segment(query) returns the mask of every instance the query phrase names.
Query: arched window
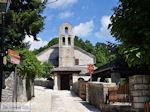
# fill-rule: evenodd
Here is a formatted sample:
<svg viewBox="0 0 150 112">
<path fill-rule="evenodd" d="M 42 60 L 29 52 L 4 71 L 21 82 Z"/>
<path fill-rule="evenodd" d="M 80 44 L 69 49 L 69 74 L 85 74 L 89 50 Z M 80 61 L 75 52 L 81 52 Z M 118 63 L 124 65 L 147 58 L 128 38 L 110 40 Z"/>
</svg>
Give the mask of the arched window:
<svg viewBox="0 0 150 112">
<path fill-rule="evenodd" d="M 65 27 L 65 35 L 68 35 L 68 27 Z"/>
<path fill-rule="evenodd" d="M 62 37 L 62 44 L 65 45 L 65 37 Z"/>
<path fill-rule="evenodd" d="M 71 39 L 72 38 L 68 37 L 68 45 L 71 45 Z"/>
</svg>

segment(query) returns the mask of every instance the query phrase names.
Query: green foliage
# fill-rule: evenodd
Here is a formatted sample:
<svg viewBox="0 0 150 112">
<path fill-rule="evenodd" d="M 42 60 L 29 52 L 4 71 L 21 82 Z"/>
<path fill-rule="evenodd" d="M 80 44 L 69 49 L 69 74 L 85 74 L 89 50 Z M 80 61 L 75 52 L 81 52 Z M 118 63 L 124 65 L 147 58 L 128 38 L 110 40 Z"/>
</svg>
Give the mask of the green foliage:
<svg viewBox="0 0 150 112">
<path fill-rule="evenodd" d="M 52 75 L 51 70 L 52 72 L 53 65 L 47 62 L 44 62 L 42 65 L 43 70 L 41 71 L 43 71 L 40 77 L 46 78 L 50 78 Z"/>
<path fill-rule="evenodd" d="M 22 64 L 17 66 L 20 73 L 25 76 L 26 75 L 30 77 L 31 76 L 33 76 L 38 75 L 38 76 L 42 74 L 42 66 L 40 62 L 41 61 L 38 61 L 35 55 L 31 51 L 27 50 L 23 50 L 18 52 L 23 55 L 24 58 Z"/>
<path fill-rule="evenodd" d="M 41 16 L 41 14 L 45 6 L 46 1 L 43 3 L 37 0 L 24 0 L 24 2 L 21 0 L 14 0 L 10 1 L 12 2 L 10 6 L 10 10 L 5 14 L 5 28 L 3 34 L 3 36 L 0 36 L 0 40 L 1 38 L 4 44 L 3 47 L 5 47 L 5 49 L 10 48 L 15 48 L 13 47 L 21 48 L 26 46 L 27 45 L 23 43 L 23 41 L 25 37 L 25 35 L 30 35 L 34 36 L 34 39 L 37 40 L 36 35 L 43 29 L 44 21 L 44 17 Z M 3 38 L 4 37 L 6 38 Z"/>
<path fill-rule="evenodd" d="M 120 52 L 124 57 L 130 66 L 138 66 L 149 65 L 150 63 L 150 21 L 149 22 L 150 18 L 149 14 L 150 12 L 150 6 L 149 8 L 150 1 L 148 0 L 120 0 L 120 3 L 118 7 L 114 8 L 114 13 L 111 18 L 111 22 L 112 22 L 109 27 L 111 30 L 111 34 L 115 37 L 120 41 L 122 42 L 122 46 L 120 48 Z"/>
<path fill-rule="evenodd" d="M 90 53 L 93 53 L 94 47 L 91 42 L 87 40 L 85 41 L 84 41 L 80 38 L 76 36 L 75 37 L 75 46 L 77 46 L 81 48 Z"/>
<path fill-rule="evenodd" d="M 40 48 L 33 51 L 35 53 L 33 54 L 38 54 L 48 48 L 56 44 L 58 44 L 59 40 L 58 38 L 53 38 L 46 46 L 42 47 L 40 47 Z"/>
<path fill-rule="evenodd" d="M 135 66 L 138 65 L 143 65 L 143 63 L 141 59 L 145 60 L 144 59 L 144 58 L 143 54 L 145 53 L 142 53 L 146 51 L 140 51 L 140 49 L 135 47 L 131 47 L 129 48 L 122 46 L 120 46 L 120 48 L 119 53 L 120 51 L 121 55 L 122 53 L 125 58 L 125 61 L 128 62 L 129 67 Z"/>
<path fill-rule="evenodd" d="M 103 43 L 97 43 L 95 47 L 94 54 L 96 58 L 96 66 L 98 66 L 98 67 L 110 62 L 111 61 L 114 59 L 115 59 L 116 55 L 115 57 L 115 54 L 111 53 L 109 49 L 108 50 L 108 45 Z"/>
</svg>

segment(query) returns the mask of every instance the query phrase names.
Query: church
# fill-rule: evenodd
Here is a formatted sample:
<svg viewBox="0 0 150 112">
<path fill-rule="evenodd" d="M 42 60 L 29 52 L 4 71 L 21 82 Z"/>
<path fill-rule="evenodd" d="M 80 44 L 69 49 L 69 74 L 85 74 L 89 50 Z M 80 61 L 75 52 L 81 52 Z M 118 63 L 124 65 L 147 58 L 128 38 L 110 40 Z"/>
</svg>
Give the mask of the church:
<svg viewBox="0 0 150 112">
<path fill-rule="evenodd" d="M 39 61 L 44 62 L 49 62 L 54 65 L 53 71 L 54 75 L 54 89 L 61 90 L 70 90 L 72 83 L 77 81 L 80 78 L 82 78 L 86 80 L 89 80 L 90 76 L 86 76 L 87 70 L 87 65 L 89 64 L 93 64 L 93 66 L 96 62 L 96 60 L 95 56 L 78 47 L 74 45 L 74 39 L 75 37 L 73 33 L 73 27 L 68 23 L 64 23 L 60 26 L 59 33 L 59 43 L 55 45 L 54 45 L 38 54 L 37 57 Z"/>
</svg>

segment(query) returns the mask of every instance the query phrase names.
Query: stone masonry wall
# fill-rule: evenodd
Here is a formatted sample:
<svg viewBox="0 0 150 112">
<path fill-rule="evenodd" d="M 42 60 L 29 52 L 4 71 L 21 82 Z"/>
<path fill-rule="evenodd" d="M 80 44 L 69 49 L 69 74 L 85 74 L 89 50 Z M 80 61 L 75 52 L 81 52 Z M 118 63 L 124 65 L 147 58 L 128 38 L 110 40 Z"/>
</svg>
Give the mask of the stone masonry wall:
<svg viewBox="0 0 150 112">
<path fill-rule="evenodd" d="M 132 110 L 135 112 L 144 112 L 144 103 L 146 102 L 150 102 L 150 76 L 148 75 L 137 75 L 133 76 L 129 78 L 129 82 L 130 90 L 133 102 L 132 100 Z"/>
<path fill-rule="evenodd" d="M 2 102 L 25 102 L 30 99 L 31 99 L 31 98 L 33 95 L 33 84 L 31 80 L 27 81 L 26 79 L 23 79 L 17 75 L 16 77 L 16 81 L 15 81 L 14 72 L 10 73 L 5 74 L 6 78 L 5 79 L 5 87 L 2 91 Z M 27 86 L 28 84 L 28 88 Z M 16 85 L 15 83 L 16 82 Z"/>
<path fill-rule="evenodd" d="M 102 110 L 104 105 L 106 102 L 106 96 L 108 93 L 108 87 L 112 87 L 116 85 L 115 83 L 110 83 L 96 82 L 89 82 L 87 88 L 88 86 L 87 91 L 88 93 L 86 94 L 88 95 L 87 98 L 89 103 L 101 109 Z"/>
<path fill-rule="evenodd" d="M 12 102 L 13 100 L 13 77 L 14 73 L 9 74 L 9 77 L 6 79 L 4 85 L 5 83 L 5 90 L 3 87 L 2 92 L 2 102 Z"/>
<path fill-rule="evenodd" d="M 72 88 L 73 92 L 74 91 L 78 96 L 80 92 L 80 84 L 84 82 L 85 81 L 76 81 L 78 82 L 74 82 Z"/>
<path fill-rule="evenodd" d="M 42 86 L 48 88 L 53 89 L 54 83 L 54 81 L 53 80 L 49 80 L 41 78 L 40 79 L 36 79 L 34 80 L 34 84 L 37 86 Z"/>
</svg>

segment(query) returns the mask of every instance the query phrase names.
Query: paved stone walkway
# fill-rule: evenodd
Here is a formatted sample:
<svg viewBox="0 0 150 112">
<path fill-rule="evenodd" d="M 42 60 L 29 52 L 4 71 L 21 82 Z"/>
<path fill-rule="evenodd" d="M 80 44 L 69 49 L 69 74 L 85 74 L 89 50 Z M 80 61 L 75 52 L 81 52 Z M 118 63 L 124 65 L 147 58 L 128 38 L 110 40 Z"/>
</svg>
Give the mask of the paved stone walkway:
<svg viewBox="0 0 150 112">
<path fill-rule="evenodd" d="M 98 112 L 100 111 L 87 103 L 83 101 L 78 97 L 77 97 L 69 91 L 58 91 L 47 89 L 42 88 L 44 87 L 37 87 L 36 85 L 35 90 L 35 97 L 32 101 L 31 99 L 31 112 Z"/>
<path fill-rule="evenodd" d="M 45 87 L 35 86 L 35 97 L 33 98 L 32 99 L 29 103 L 31 104 L 31 112 L 52 112 L 51 109 L 51 102 L 52 90 L 48 89 L 43 88 Z"/>
</svg>

